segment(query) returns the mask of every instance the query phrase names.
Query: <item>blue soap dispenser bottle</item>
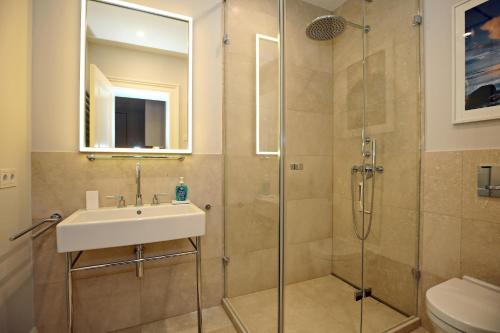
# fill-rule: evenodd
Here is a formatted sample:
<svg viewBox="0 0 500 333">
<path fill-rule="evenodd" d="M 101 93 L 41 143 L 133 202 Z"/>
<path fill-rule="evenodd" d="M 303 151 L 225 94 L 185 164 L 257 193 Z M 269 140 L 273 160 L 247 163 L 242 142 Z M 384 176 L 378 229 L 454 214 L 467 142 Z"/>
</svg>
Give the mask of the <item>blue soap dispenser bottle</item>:
<svg viewBox="0 0 500 333">
<path fill-rule="evenodd" d="M 177 184 L 176 189 L 176 201 L 182 202 L 188 200 L 188 184 L 187 186 L 184 182 L 184 177 L 180 177 L 179 183 Z"/>
</svg>

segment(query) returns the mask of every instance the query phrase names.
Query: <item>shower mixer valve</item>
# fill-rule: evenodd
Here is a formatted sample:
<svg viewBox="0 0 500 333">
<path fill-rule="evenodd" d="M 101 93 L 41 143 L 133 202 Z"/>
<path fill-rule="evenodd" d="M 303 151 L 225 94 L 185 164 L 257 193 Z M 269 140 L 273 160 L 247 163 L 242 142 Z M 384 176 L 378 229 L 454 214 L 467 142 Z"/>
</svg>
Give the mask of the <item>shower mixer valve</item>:
<svg viewBox="0 0 500 333">
<path fill-rule="evenodd" d="M 363 241 L 367 239 L 371 230 L 373 216 L 375 184 L 376 173 L 383 173 L 384 169 L 383 166 L 377 165 L 376 155 L 376 140 L 368 137 L 363 137 L 361 147 L 361 151 L 363 158 L 363 164 L 351 166 L 351 194 L 352 216 L 353 229 L 357 238 Z M 358 184 L 358 198 L 357 202 L 360 208 L 356 209 L 355 191 L 355 184 L 357 181 L 357 175 L 359 172 L 362 176 L 362 180 Z M 369 192 L 370 196 L 367 204 L 365 201 L 365 192 L 368 179 L 371 179 L 371 184 Z M 363 217 L 362 219 L 363 223 L 360 231 L 356 218 L 356 217 L 360 212 Z M 365 214 L 368 215 L 367 227 L 365 229 Z M 365 159 L 370 158 L 370 162 L 365 163 Z"/>
</svg>

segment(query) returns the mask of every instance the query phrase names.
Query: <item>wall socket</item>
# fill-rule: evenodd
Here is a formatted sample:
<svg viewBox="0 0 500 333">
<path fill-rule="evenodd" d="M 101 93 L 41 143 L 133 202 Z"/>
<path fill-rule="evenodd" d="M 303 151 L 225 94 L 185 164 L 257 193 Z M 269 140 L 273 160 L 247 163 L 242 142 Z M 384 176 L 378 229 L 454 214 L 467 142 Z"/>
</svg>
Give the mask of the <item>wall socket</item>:
<svg viewBox="0 0 500 333">
<path fill-rule="evenodd" d="M 0 189 L 7 188 L 16 187 L 17 185 L 17 178 L 16 169 L 12 168 L 8 168 L 10 169 L 0 169 Z"/>
</svg>

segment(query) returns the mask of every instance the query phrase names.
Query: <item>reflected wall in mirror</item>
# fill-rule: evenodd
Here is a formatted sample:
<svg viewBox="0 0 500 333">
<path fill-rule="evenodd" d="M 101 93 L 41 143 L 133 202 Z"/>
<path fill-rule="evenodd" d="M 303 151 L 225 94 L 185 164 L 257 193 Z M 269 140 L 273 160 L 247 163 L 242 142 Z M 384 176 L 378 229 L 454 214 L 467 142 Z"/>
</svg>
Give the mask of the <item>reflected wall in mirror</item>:
<svg viewBox="0 0 500 333">
<path fill-rule="evenodd" d="M 279 107 L 279 47 L 277 38 L 260 34 L 256 34 L 256 151 L 257 155 L 278 155 L 279 145 L 279 116 L 280 112 Z"/>
<path fill-rule="evenodd" d="M 80 118 L 80 150 L 88 152 L 141 152 L 164 153 L 192 153 L 192 18 L 176 14 L 114 0 L 82 0 L 82 33 L 80 71 L 82 79 L 81 85 Z"/>
</svg>

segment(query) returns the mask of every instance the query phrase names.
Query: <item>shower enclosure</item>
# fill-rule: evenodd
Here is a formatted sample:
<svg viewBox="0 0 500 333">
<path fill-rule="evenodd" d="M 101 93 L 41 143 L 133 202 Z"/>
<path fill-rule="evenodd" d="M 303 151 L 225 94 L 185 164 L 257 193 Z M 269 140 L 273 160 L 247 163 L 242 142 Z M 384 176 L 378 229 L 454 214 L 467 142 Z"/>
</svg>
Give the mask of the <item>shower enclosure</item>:
<svg viewBox="0 0 500 333">
<path fill-rule="evenodd" d="M 412 321 L 417 317 L 418 258 L 421 112 L 420 101 L 420 49 L 419 0 L 225 0 L 225 108 L 225 308 L 243 332 L 383 332 Z"/>
</svg>

